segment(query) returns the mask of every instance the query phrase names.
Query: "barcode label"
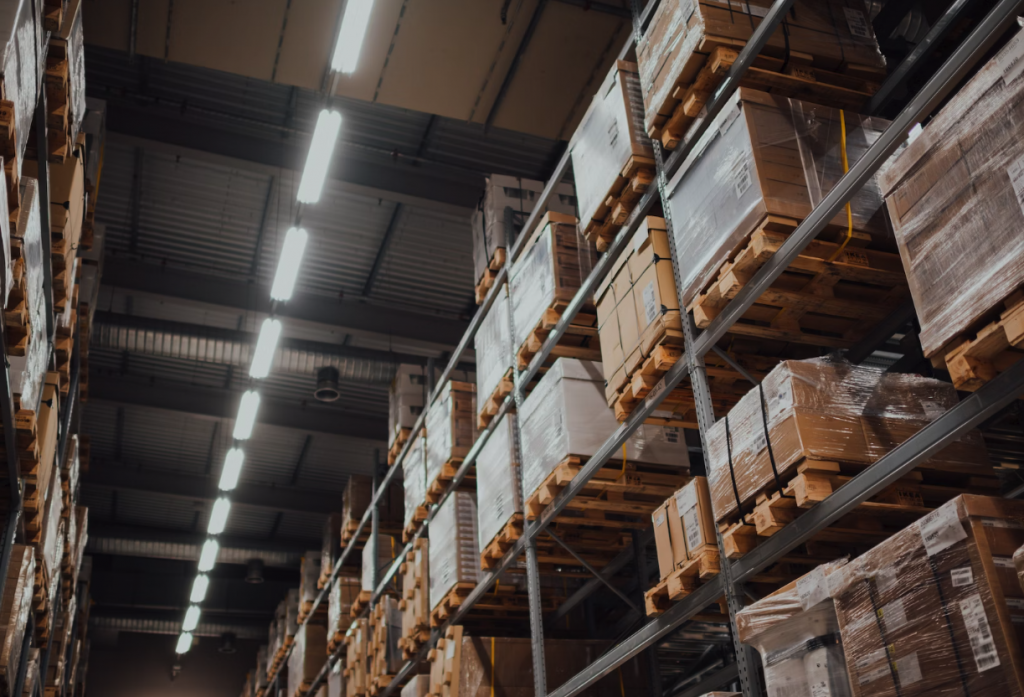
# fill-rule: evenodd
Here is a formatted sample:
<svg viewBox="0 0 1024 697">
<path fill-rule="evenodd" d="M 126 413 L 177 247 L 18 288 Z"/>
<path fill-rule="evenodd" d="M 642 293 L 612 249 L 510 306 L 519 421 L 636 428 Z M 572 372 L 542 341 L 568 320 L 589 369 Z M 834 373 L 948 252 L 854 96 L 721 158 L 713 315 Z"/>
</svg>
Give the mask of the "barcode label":
<svg viewBox="0 0 1024 697">
<path fill-rule="evenodd" d="M 980 594 L 976 594 L 959 602 L 964 623 L 968 632 L 971 647 L 979 673 L 1001 665 Z"/>
<path fill-rule="evenodd" d="M 868 672 L 861 674 L 858 681 L 860 685 L 864 685 L 886 677 L 891 675 L 891 670 L 888 664 L 885 664 L 880 667 Z"/>
<path fill-rule="evenodd" d="M 885 623 L 885 628 L 887 632 L 892 632 L 897 630 L 907 624 L 907 618 L 902 599 L 897 599 L 879 610 L 878 613 Z"/>
<path fill-rule="evenodd" d="M 952 582 L 954 587 L 960 587 L 969 585 L 973 583 L 973 574 L 971 566 L 954 569 L 951 572 Z"/>
<path fill-rule="evenodd" d="M 659 313 L 659 307 L 656 300 L 654 281 L 651 281 L 644 289 L 642 294 L 646 321 L 648 325 L 658 317 Z"/>
<path fill-rule="evenodd" d="M 999 54 L 996 59 L 1002 73 L 1004 85 L 1008 85 L 1020 76 L 1024 71 L 1024 38 L 1021 33 L 1017 33 Z"/>
<path fill-rule="evenodd" d="M 752 448 L 752 454 L 756 455 L 767 448 L 767 438 L 762 428 L 761 430 L 760 428 L 755 437 Z"/>
<path fill-rule="evenodd" d="M 843 8 L 851 35 L 858 38 L 871 39 L 872 35 L 867 19 L 864 13 L 858 10 L 850 8 Z"/>
<path fill-rule="evenodd" d="M 919 662 L 917 653 L 916 652 L 895 661 L 896 672 L 901 686 L 906 687 L 922 680 L 923 677 Z"/>
<path fill-rule="evenodd" d="M 959 541 L 966 539 L 967 535 L 957 513 L 956 501 L 954 500 L 938 508 L 931 514 L 919 522 L 918 529 L 928 556 L 933 556 Z"/>
<path fill-rule="evenodd" d="M 994 566 L 1013 570 L 1015 567 L 1012 558 L 1008 557 L 993 557 L 992 559 Z"/>
<path fill-rule="evenodd" d="M 683 519 L 685 530 L 687 546 L 689 550 L 695 550 L 700 547 L 703 541 L 699 511 L 698 507 L 694 506 L 683 513 Z"/>
<path fill-rule="evenodd" d="M 745 161 L 737 169 L 734 179 L 734 187 L 736 192 L 737 198 L 741 198 L 750 188 L 752 184 L 752 180 L 749 162 Z"/>
<path fill-rule="evenodd" d="M 1007 171 L 1012 187 L 1017 198 L 1019 207 L 1024 211 L 1024 157 L 1023 157 L 1010 164 Z"/>
<path fill-rule="evenodd" d="M 1006 598 L 1006 603 L 1009 608 L 1013 610 L 1024 610 L 1024 598 Z"/>
</svg>

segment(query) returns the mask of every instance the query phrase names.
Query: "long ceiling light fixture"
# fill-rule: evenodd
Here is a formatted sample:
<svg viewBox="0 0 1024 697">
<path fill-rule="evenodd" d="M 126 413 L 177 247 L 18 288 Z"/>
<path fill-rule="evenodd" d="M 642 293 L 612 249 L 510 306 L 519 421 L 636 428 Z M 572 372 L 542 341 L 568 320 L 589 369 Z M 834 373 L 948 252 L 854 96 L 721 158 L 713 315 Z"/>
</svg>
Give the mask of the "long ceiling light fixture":
<svg viewBox="0 0 1024 697">
<path fill-rule="evenodd" d="M 342 122 L 342 118 L 339 112 L 323 108 L 318 118 L 297 194 L 298 201 L 307 204 L 313 204 L 318 202 L 321 196 L 331 160 Z"/>
<path fill-rule="evenodd" d="M 272 366 L 278 342 L 281 334 L 282 326 L 278 319 L 268 318 L 262 323 L 249 373 L 251 378 L 260 379 L 267 377 Z"/>
<path fill-rule="evenodd" d="M 293 227 L 288 230 L 285 238 L 271 290 L 271 298 L 276 301 L 287 302 L 292 296 L 308 238 L 306 230 L 300 227 Z"/>
<path fill-rule="evenodd" d="M 236 447 L 230 449 L 227 453 L 219 484 L 219 489 L 226 492 L 234 489 L 237 485 L 244 461 L 244 451 Z"/>
<path fill-rule="evenodd" d="M 351 74 L 355 72 L 367 30 L 373 6 L 373 0 L 348 0 L 345 10 L 336 46 L 332 58 L 331 69 L 336 72 Z"/>
<path fill-rule="evenodd" d="M 241 400 L 238 413 L 235 422 L 233 437 L 235 440 L 242 441 L 249 439 L 251 436 L 260 402 L 260 394 L 254 390 L 250 389 L 243 394 Z"/>
</svg>

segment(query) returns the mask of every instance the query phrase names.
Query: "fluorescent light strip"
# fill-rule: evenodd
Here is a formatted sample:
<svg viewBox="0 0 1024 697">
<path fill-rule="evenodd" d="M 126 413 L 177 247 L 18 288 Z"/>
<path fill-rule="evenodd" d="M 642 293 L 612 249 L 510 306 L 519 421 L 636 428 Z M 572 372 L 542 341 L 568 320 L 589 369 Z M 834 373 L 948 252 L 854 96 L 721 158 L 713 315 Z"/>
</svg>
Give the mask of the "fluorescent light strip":
<svg viewBox="0 0 1024 697">
<path fill-rule="evenodd" d="M 197 569 L 201 572 L 207 572 L 212 569 L 216 561 L 219 550 L 219 545 L 216 540 L 210 539 L 205 542 L 202 549 Z"/>
<path fill-rule="evenodd" d="M 233 438 L 237 440 L 246 440 L 251 436 L 260 402 L 260 397 L 258 393 L 252 389 L 243 394 L 240 404 L 239 411 L 235 423 L 233 434 Z"/>
<path fill-rule="evenodd" d="M 198 574 L 194 581 L 190 596 L 190 602 L 195 603 L 202 603 L 205 599 L 209 584 L 209 577 L 204 574 Z"/>
<path fill-rule="evenodd" d="M 200 608 L 196 605 L 190 605 L 185 616 L 182 627 L 183 632 L 192 632 L 197 628 L 201 613 Z"/>
<path fill-rule="evenodd" d="M 342 122 L 341 113 L 324 108 L 319 114 L 297 194 L 298 202 L 309 204 L 316 204 L 320 199 Z"/>
<path fill-rule="evenodd" d="M 183 632 L 178 639 L 176 647 L 176 653 L 180 655 L 188 652 L 192 646 L 193 638 L 193 634 L 189 632 Z"/>
<path fill-rule="evenodd" d="M 208 524 L 208 534 L 214 535 L 219 534 L 224 530 L 231 507 L 231 503 L 229 499 L 225 497 L 221 497 L 215 501 Z"/>
<path fill-rule="evenodd" d="M 232 491 L 237 485 L 244 461 L 244 451 L 239 448 L 231 448 L 226 455 L 219 486 L 220 491 Z"/>
<path fill-rule="evenodd" d="M 269 318 L 262 323 L 249 373 L 251 378 L 260 379 L 265 378 L 269 373 L 271 368 L 282 329 L 281 321 Z"/>
<path fill-rule="evenodd" d="M 282 302 L 289 300 L 292 296 L 299 269 L 301 264 L 308 237 L 306 230 L 299 227 L 292 227 L 287 232 L 281 252 L 271 291 L 271 298 Z"/>
<path fill-rule="evenodd" d="M 337 44 L 333 53 L 331 67 L 333 71 L 349 74 L 353 73 L 356 68 L 366 33 L 373 5 L 373 0 L 348 0 L 342 22 Z"/>
</svg>

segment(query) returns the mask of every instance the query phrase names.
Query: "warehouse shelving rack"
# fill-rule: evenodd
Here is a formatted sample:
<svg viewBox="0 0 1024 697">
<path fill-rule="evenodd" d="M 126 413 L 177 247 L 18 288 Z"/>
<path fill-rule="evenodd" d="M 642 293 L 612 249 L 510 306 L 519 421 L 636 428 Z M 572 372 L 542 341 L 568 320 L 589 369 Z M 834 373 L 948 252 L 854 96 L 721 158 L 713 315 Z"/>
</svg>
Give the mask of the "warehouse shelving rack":
<svg viewBox="0 0 1024 697">
<path fill-rule="evenodd" d="M 1020 362 L 982 387 L 739 560 L 729 562 L 723 552 L 721 573 L 607 651 L 591 665 L 554 690 L 548 691 L 543 666 L 543 623 L 534 541 L 683 379 L 692 381 L 702 445 L 714 419 L 704 358 L 729 329 L 905 140 L 913 125 L 930 115 L 971 68 L 975 66 L 1024 8 L 1024 0 L 999 0 L 863 155 L 706 330 L 698 333 L 689 313 L 684 321 L 685 357 L 669 370 L 640 406 L 610 436 L 559 495 L 467 597 L 445 625 L 457 624 L 492 587 L 499 574 L 526 553 L 535 685 L 537 697 L 572 697 L 656 643 L 724 595 L 733 631 L 744 582 L 945 447 L 1013 402 L 1024 390 L 1024 362 Z M 515 374 L 515 387 L 487 428 L 480 433 L 440 502 L 433 507 L 425 524 L 376 582 L 370 608 L 380 599 L 416 540 L 425 534 L 438 507 L 458 488 L 501 418 L 525 396 L 525 390 L 572 321 L 610 269 L 611 264 L 658 201 L 667 203 L 668 180 L 680 171 L 701 138 L 736 89 L 742 76 L 795 1 L 776 0 L 680 147 L 665 158 L 656 142 L 657 186 L 647 191 L 526 369 Z M 427 403 L 431 405 L 468 348 L 541 215 L 544 206 L 569 169 L 571 153 L 568 149 L 554 170 L 509 257 L 459 343 Z M 972 1 L 956 0 L 923 40 L 889 76 L 865 112 L 878 113 L 921 66 Z M 740 645 L 732 631 L 736 663 L 722 666 L 682 694 L 697 694 L 738 679 L 746 697 L 762 695 L 756 672 L 758 660 L 750 648 Z M 586 597 L 634 559 L 637 545 L 647 547 L 650 532 L 636 536 L 633 544 L 567 600 L 555 614 L 558 618 Z M 400 468 L 412 442 L 411 437 L 394 464 L 382 477 L 374 477 L 374 496 L 355 533 L 354 540 L 370 525 L 370 545 L 377 545 L 377 504 Z M 885 320 L 850 355 L 860 361 L 902 328 L 912 316 L 912 307 L 906 304 Z M 381 693 L 390 696 L 414 670 L 444 631 L 441 627 Z M 619 56 L 628 54 L 648 23 L 659 0 L 651 0 L 641 12 L 633 2 L 633 35 Z M 330 655 L 305 696 L 314 697 L 344 649 Z M 331 583 L 336 579 L 355 548 L 344 549 L 332 568 Z M 327 598 L 330 583 L 315 597 L 314 610 Z M 411 429 L 415 434 L 424 427 L 426 408 Z M 669 207 L 662 205 L 672 241 Z M 677 256 L 673 248 L 673 263 L 678 282 Z"/>
</svg>

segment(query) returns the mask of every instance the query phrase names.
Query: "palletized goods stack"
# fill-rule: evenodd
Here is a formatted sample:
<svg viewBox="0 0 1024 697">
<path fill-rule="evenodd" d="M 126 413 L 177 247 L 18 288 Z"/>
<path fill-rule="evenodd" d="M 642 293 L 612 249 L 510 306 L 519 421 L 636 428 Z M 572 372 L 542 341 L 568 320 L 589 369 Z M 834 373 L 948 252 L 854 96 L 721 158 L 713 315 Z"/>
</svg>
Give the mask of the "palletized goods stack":
<svg viewBox="0 0 1024 697">
<path fill-rule="evenodd" d="M 400 569 L 401 579 L 401 597 L 399 608 L 402 614 L 401 629 L 401 637 L 398 643 L 406 659 L 411 659 L 419 648 L 430 638 L 429 574 L 429 556 L 428 541 L 420 538 L 414 542 L 413 548 Z"/>
<path fill-rule="evenodd" d="M 297 630 L 294 641 L 294 645 L 288 660 L 287 681 L 288 693 L 289 697 L 303 697 L 312 685 L 313 681 L 323 665 L 326 655 L 326 627 L 312 623 L 307 623 Z"/>
<path fill-rule="evenodd" d="M 437 502 L 450 483 L 476 437 L 476 388 L 473 383 L 453 380 L 449 380 L 443 387 L 428 411 L 425 424 L 426 432 L 426 500 L 432 503 Z"/>
</svg>

